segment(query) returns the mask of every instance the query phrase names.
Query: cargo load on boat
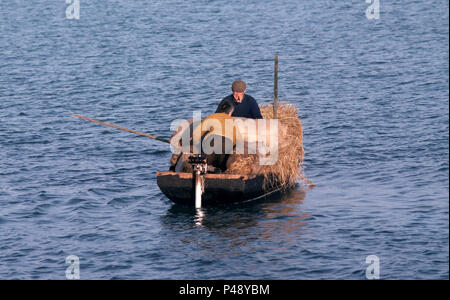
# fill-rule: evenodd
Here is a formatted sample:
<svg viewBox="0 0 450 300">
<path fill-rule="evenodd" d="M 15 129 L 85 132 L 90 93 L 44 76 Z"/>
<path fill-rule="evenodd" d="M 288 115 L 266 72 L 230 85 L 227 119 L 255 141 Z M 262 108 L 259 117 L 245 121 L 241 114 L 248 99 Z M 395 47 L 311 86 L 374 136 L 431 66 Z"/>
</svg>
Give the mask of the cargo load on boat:
<svg viewBox="0 0 450 300">
<path fill-rule="evenodd" d="M 294 187 L 297 181 L 304 179 L 303 170 L 304 150 L 302 125 L 295 106 L 287 103 L 278 103 L 277 120 L 273 120 L 273 104 L 259 106 L 264 119 L 260 122 L 256 122 L 256 131 L 249 126 L 244 126 L 252 123 L 240 118 L 235 118 L 237 123 L 241 122 L 241 125 L 237 125 L 241 139 L 241 144 L 237 143 L 232 153 L 228 155 L 225 169 L 218 172 L 206 172 L 202 177 L 203 200 L 207 203 L 216 203 L 244 201 L 264 196 L 277 191 L 282 191 Z M 176 167 L 173 171 L 157 173 L 159 187 L 167 197 L 175 202 L 188 204 L 192 201 L 193 175 L 192 153 L 182 153 L 177 159 Z M 186 127 L 182 130 L 194 130 L 190 119 L 191 126 Z"/>
</svg>

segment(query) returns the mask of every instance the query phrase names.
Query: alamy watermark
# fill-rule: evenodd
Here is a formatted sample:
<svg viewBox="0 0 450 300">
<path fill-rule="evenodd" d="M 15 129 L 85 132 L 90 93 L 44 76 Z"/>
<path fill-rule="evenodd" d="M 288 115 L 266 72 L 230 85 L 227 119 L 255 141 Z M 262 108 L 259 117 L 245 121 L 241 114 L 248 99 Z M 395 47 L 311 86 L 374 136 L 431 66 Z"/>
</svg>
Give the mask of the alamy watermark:
<svg viewBox="0 0 450 300">
<path fill-rule="evenodd" d="M 380 259 L 375 255 L 370 255 L 366 257 L 366 264 L 370 264 L 369 265 L 366 269 L 365 276 L 366 274 L 366 278 L 370 280 L 375 279 L 380 279 Z"/>
<path fill-rule="evenodd" d="M 366 18 L 370 20 L 377 19 L 381 18 L 380 17 L 380 1 L 378 0 L 366 0 L 364 1 L 368 4 L 370 4 L 370 6 L 368 6 L 365 12 Z"/>
<path fill-rule="evenodd" d="M 70 264 L 69 265 L 66 270 L 65 275 L 66 273 L 66 278 L 70 280 L 79 279 L 80 279 L 80 261 L 78 256 L 74 255 L 70 255 L 66 257 L 66 264 Z"/>
<path fill-rule="evenodd" d="M 66 18 L 69 19 L 77 19 L 77 21 L 80 17 L 80 0 L 65 0 L 66 4 L 70 4 L 69 5 L 66 9 L 65 14 L 66 12 Z"/>
<path fill-rule="evenodd" d="M 242 154 L 254 154 L 258 156 L 260 165 L 272 165 L 276 164 L 278 160 L 279 124 L 277 119 L 264 119 L 232 118 L 221 120 L 214 118 L 207 118 L 202 121 L 201 116 L 201 111 L 193 111 L 193 118 L 189 120 L 177 119 L 172 122 L 170 128 L 175 133 L 170 140 L 172 153 L 177 154 Z"/>
<path fill-rule="evenodd" d="M 380 17 L 380 0 L 365 0 L 366 4 L 370 4 L 367 8 L 365 12 L 366 18 L 370 20 L 377 19 L 381 18 Z M 66 4 L 70 4 L 69 5 L 66 9 L 66 18 L 69 19 L 77 19 L 77 21 L 80 17 L 80 0 L 65 0 Z"/>
</svg>

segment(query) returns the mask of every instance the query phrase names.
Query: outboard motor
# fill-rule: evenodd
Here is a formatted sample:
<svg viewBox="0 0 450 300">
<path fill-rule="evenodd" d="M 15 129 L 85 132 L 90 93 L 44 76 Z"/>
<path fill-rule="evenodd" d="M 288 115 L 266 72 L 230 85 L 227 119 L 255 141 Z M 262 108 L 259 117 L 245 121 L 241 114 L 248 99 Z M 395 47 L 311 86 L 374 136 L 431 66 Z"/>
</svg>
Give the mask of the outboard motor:
<svg viewBox="0 0 450 300">
<path fill-rule="evenodd" d="M 189 162 L 192 166 L 193 170 L 193 189 L 192 193 L 196 208 L 201 208 L 202 204 L 202 195 L 204 191 L 204 179 L 203 175 L 207 173 L 208 169 L 207 161 L 207 157 L 202 155 L 197 155 L 195 156 L 189 156 Z"/>
</svg>

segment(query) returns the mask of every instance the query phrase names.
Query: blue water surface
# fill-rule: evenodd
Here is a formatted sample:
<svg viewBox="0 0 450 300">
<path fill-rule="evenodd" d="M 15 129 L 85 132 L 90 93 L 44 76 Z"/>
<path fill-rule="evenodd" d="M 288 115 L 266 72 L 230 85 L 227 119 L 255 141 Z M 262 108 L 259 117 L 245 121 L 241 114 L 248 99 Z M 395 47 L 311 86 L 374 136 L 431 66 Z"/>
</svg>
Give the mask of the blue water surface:
<svg viewBox="0 0 450 300">
<path fill-rule="evenodd" d="M 0 279 L 66 279 L 66 256 L 79 256 L 81 279 L 366 279 L 366 256 L 375 255 L 380 259 L 380 279 L 449 279 L 449 97 L 449 29 L 448 1 L 380 1 L 380 19 L 367 19 L 365 11 L 369 5 L 363 0 L 334 1 L 264 0 L 206 0 L 104 1 L 80 0 L 80 19 L 67 19 L 65 0 L 0 1 Z M 299 187 L 283 197 L 250 203 L 206 208 L 202 217 L 191 208 L 172 204 L 157 188 L 155 172 L 168 169 L 170 150 L 167 144 L 74 118 L 74 113 L 167 138 L 172 120 L 191 118 L 193 110 L 201 110 L 205 116 L 215 111 L 217 103 L 229 93 L 232 80 L 245 79 L 249 93 L 261 104 L 270 102 L 273 95 L 273 56 L 279 54 L 279 98 L 297 106 L 304 127 L 305 173 L 317 185 L 313 190 Z"/>
</svg>

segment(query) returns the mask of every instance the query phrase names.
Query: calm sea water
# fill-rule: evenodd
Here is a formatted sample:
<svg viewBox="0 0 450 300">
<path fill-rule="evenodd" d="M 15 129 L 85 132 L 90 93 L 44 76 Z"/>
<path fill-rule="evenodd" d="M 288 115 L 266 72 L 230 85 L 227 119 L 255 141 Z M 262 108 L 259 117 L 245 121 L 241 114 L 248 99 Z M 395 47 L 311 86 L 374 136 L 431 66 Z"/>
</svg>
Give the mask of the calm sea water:
<svg viewBox="0 0 450 300">
<path fill-rule="evenodd" d="M 365 279 L 366 257 L 375 254 L 380 260 L 380 279 L 449 279 L 449 102 L 449 31 L 448 1 L 380 1 L 380 19 L 367 20 L 365 1 L 231 0 L 98 1 L 80 0 L 80 20 L 67 20 L 65 0 L 0 1 L 0 279 L 65 279 L 67 255 L 78 255 L 82 279 Z M 307 177 L 317 185 L 314 189 L 299 188 L 282 197 L 246 204 L 207 208 L 201 220 L 191 208 L 174 205 L 157 188 L 155 172 L 167 169 L 170 152 L 166 144 L 73 118 L 72 112 L 168 138 L 172 120 L 192 117 L 192 111 L 201 109 L 205 116 L 213 112 L 221 98 L 229 94 L 233 79 L 247 80 L 249 93 L 261 104 L 272 101 L 273 54 L 280 56 L 279 97 L 296 105 L 303 122 Z"/>
</svg>

